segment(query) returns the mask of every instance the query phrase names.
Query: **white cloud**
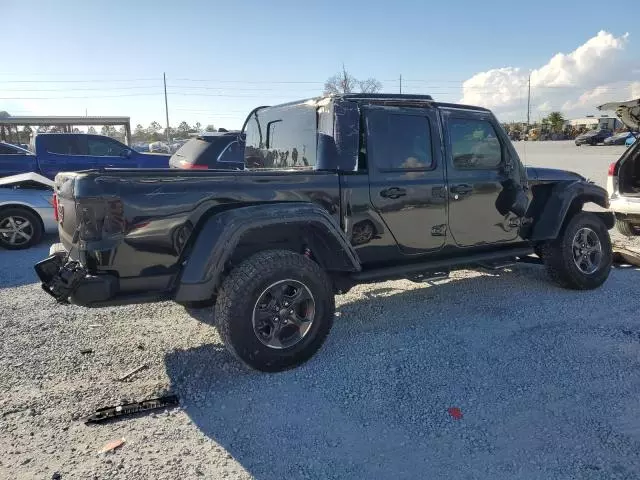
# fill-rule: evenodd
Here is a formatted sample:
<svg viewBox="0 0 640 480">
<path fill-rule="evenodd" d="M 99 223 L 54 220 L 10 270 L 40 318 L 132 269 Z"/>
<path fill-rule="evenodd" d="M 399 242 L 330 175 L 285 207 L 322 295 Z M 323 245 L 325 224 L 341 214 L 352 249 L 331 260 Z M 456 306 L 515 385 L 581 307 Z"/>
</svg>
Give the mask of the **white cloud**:
<svg viewBox="0 0 640 480">
<path fill-rule="evenodd" d="M 561 109 L 565 115 L 572 115 L 593 112 L 596 106 L 607 101 L 625 100 L 640 96 L 640 82 L 629 82 L 633 77 L 633 71 L 623 53 L 629 41 L 629 33 L 617 37 L 603 30 L 570 53 L 557 53 L 545 64 L 531 72 L 532 117 L 552 110 Z M 463 83 L 463 96 L 461 103 L 481 105 L 492 109 L 503 119 L 512 118 L 521 119 L 526 116 L 527 92 L 529 72 L 517 67 L 504 67 L 478 73 Z"/>
</svg>

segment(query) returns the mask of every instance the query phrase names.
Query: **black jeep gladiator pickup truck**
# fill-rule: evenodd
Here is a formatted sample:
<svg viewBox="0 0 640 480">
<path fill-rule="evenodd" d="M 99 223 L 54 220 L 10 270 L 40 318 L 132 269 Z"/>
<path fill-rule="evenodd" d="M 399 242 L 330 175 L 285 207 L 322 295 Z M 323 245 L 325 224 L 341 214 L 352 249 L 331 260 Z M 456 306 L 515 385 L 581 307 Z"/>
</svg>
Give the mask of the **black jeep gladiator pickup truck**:
<svg viewBox="0 0 640 480">
<path fill-rule="evenodd" d="M 59 301 L 90 307 L 168 300 L 184 303 L 214 303 L 216 325 L 229 350 L 244 363 L 262 371 L 277 371 L 301 364 L 318 350 L 331 328 L 334 316 L 334 297 L 356 284 L 400 277 L 419 282 L 446 275 L 454 268 L 480 266 L 493 269 L 517 261 L 543 261 L 552 279 L 568 289 L 594 289 L 607 280 L 613 259 L 608 231 L 615 221 L 609 212 L 585 213 L 582 206 L 589 201 L 607 208 L 607 192 L 575 173 L 523 166 L 509 139 L 491 112 L 483 108 L 435 102 L 430 96 L 349 94 L 312 99 L 253 110 L 244 124 L 246 171 L 197 171 L 110 169 L 58 174 L 54 183 L 61 244 L 54 245 L 49 257 L 35 265 L 44 289 Z"/>
</svg>

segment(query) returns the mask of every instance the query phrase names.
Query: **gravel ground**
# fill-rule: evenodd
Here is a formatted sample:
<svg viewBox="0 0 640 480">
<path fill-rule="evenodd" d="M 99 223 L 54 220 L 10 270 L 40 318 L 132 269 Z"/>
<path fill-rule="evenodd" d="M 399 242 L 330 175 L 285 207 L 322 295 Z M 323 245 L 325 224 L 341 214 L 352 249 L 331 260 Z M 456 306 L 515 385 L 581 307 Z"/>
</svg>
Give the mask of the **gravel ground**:
<svg viewBox="0 0 640 480">
<path fill-rule="evenodd" d="M 0 327 L 2 331 L 0 363 L 0 479 L 51 479 L 56 471 L 65 479 L 331 478 L 640 479 L 640 301 L 637 288 L 639 269 L 617 268 L 603 287 L 593 292 L 565 291 L 548 282 L 541 266 L 519 265 L 500 273 L 456 272 L 450 279 L 426 285 L 397 281 L 358 287 L 337 299 L 337 323 L 323 348 L 307 365 L 278 375 L 242 370 L 221 345 L 208 310 L 191 310 L 169 303 L 90 310 L 54 304 L 37 286 L 31 265 L 48 251 L 48 243 L 24 252 L 0 252 Z M 181 407 L 98 426 L 86 426 L 80 418 L 100 407 L 149 397 L 173 391 L 181 397 Z M 124 437 L 125 444 L 113 453 L 97 453 L 107 442 Z M 123 383 L 116 378 L 142 363 L 149 366 Z M 458 407 L 463 417 L 456 420 L 447 410 Z"/>
</svg>

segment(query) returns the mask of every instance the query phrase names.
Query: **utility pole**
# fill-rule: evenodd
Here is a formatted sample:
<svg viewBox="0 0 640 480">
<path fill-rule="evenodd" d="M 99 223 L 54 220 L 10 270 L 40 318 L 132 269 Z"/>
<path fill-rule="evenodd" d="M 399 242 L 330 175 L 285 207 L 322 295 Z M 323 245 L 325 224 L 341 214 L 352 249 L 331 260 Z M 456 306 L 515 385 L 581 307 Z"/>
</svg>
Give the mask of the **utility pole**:
<svg viewBox="0 0 640 480">
<path fill-rule="evenodd" d="M 527 132 L 528 132 L 530 124 L 530 110 L 531 90 L 531 74 L 529 71 L 528 82 L 528 91 L 527 112 Z"/>
<path fill-rule="evenodd" d="M 402 94 L 402 74 L 400 74 L 399 79 L 399 93 Z"/>
<path fill-rule="evenodd" d="M 166 121 L 166 132 L 167 142 L 170 146 L 170 133 L 168 107 L 167 93 L 166 80 L 166 73 L 163 72 L 164 92 L 165 103 Z"/>
</svg>

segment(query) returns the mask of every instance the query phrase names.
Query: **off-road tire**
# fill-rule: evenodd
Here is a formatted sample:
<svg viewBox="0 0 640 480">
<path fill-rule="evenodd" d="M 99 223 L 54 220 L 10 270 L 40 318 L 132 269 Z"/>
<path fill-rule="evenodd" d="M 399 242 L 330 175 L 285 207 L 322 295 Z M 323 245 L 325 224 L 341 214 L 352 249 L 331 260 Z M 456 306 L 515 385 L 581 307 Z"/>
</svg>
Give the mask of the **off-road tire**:
<svg viewBox="0 0 640 480">
<path fill-rule="evenodd" d="M 41 241 L 43 234 L 43 230 L 42 221 L 40 217 L 27 208 L 17 207 L 9 207 L 0 209 L 0 224 L 1 226 L 8 217 L 19 217 L 28 220 L 31 226 L 31 238 L 24 243 L 16 244 L 12 244 L 5 240 L 0 235 L 0 247 L 10 250 L 14 250 L 27 249 L 37 244 Z"/>
<path fill-rule="evenodd" d="M 321 347 L 333 324 L 335 305 L 333 290 L 329 277 L 313 260 L 294 252 L 285 250 L 269 250 L 254 254 L 232 270 L 224 280 L 217 299 L 215 310 L 215 319 L 218 330 L 226 347 L 236 358 L 253 369 L 268 372 L 280 371 L 295 367 L 310 359 Z M 268 286 L 285 279 L 290 279 L 301 283 L 309 289 L 315 302 L 315 312 L 313 322 L 308 332 L 298 343 L 288 348 L 274 349 L 263 344 L 258 338 L 253 327 L 253 314 L 254 308 L 261 294 Z"/>
<path fill-rule="evenodd" d="M 632 223 L 625 220 L 620 219 L 616 217 L 616 221 L 615 222 L 617 230 L 623 235 L 629 237 L 633 236 L 640 235 L 640 226 Z"/>
<path fill-rule="evenodd" d="M 611 242 L 606 225 L 597 216 L 587 212 L 579 212 L 565 223 L 559 234 L 558 238 L 545 244 L 543 251 L 543 260 L 550 278 L 559 285 L 565 288 L 580 290 L 588 290 L 597 288 L 605 282 L 609 275 L 612 264 L 612 251 Z M 572 243 L 575 235 L 582 227 L 587 227 L 596 233 L 602 248 L 602 258 L 596 271 L 591 274 L 585 274 L 577 267 L 574 261 Z"/>
</svg>

